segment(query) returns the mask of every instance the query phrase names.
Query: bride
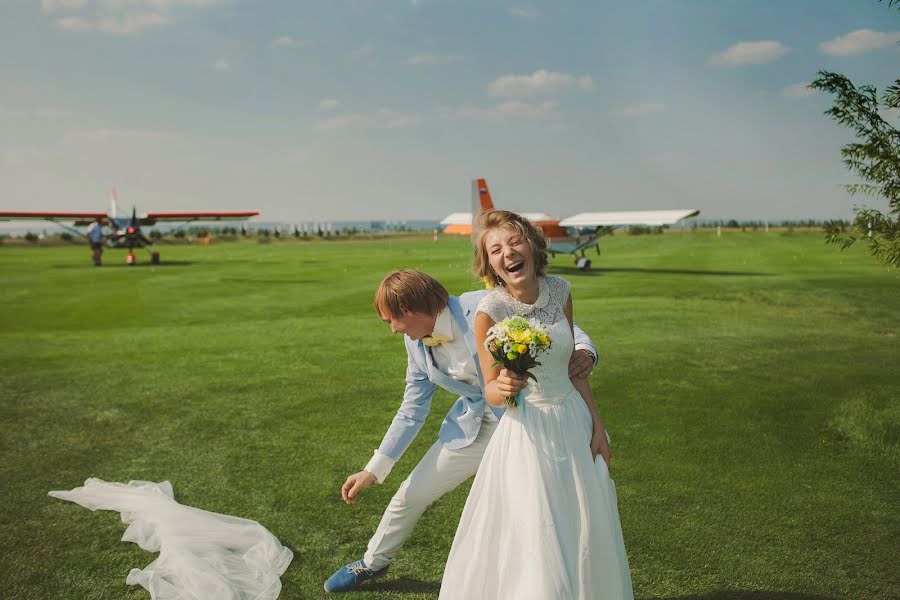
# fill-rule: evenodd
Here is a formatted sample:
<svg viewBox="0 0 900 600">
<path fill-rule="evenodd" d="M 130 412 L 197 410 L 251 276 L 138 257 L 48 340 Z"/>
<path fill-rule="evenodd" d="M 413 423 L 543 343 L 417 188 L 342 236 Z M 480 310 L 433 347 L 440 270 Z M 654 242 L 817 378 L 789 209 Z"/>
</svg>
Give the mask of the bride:
<svg viewBox="0 0 900 600">
<path fill-rule="evenodd" d="M 573 349 L 572 304 L 568 281 L 543 275 L 547 262 L 546 243 L 541 234 L 529 221 L 509 211 L 493 211 L 483 214 L 473 262 L 476 273 L 497 285 L 480 303 L 474 320 L 486 401 L 498 407 L 520 391 L 519 407 L 507 411 L 489 444 L 474 481 L 459 524 L 442 581 L 440 600 L 514 599 L 519 600 L 632 600 L 633 592 L 618 514 L 615 488 L 608 469 L 611 456 L 604 429 L 586 380 L 569 381 L 567 366 Z M 514 373 L 493 366 L 495 360 L 483 346 L 490 326 L 515 314 L 540 320 L 549 330 L 552 348 L 538 357 L 542 365 L 532 370 L 538 381 L 530 383 Z"/>
</svg>

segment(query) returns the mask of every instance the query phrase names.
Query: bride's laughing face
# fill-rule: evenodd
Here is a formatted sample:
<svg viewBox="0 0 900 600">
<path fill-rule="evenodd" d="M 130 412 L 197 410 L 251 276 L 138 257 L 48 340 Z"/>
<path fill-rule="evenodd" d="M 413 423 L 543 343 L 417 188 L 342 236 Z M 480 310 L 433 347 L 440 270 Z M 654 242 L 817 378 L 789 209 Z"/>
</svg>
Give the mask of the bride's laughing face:
<svg viewBox="0 0 900 600">
<path fill-rule="evenodd" d="M 514 229 L 502 228 L 496 228 L 488 232 L 483 239 L 491 268 L 496 275 L 503 281 L 506 286 L 514 286 L 519 285 L 534 277 L 534 263 L 532 249 L 523 235 Z"/>
</svg>

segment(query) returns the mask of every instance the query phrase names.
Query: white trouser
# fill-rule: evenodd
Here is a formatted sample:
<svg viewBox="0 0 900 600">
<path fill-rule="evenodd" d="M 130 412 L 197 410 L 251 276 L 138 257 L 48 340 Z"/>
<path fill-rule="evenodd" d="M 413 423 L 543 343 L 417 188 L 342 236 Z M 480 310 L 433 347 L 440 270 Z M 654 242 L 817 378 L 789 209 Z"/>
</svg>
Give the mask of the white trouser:
<svg viewBox="0 0 900 600">
<path fill-rule="evenodd" d="M 435 442 L 401 486 L 390 502 L 374 535 L 370 541 L 364 559 L 367 566 L 374 570 L 379 570 L 390 564 L 412 531 L 421 515 L 430 504 L 455 488 L 475 474 L 483 456 L 488 443 L 499 421 L 492 415 L 486 414 L 474 443 L 463 448 L 452 450 L 445 448 L 440 441 Z"/>
</svg>

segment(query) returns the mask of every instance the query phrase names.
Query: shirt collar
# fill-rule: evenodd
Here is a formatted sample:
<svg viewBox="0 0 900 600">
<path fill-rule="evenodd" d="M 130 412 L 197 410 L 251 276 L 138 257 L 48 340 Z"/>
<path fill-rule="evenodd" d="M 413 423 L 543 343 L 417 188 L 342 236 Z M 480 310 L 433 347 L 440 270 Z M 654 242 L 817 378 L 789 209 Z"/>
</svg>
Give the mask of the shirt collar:
<svg viewBox="0 0 900 600">
<path fill-rule="evenodd" d="M 452 324 L 453 316 L 448 305 L 436 317 L 434 329 L 433 328 L 432 336 L 440 336 L 445 342 L 453 340 L 453 333 Z"/>
</svg>

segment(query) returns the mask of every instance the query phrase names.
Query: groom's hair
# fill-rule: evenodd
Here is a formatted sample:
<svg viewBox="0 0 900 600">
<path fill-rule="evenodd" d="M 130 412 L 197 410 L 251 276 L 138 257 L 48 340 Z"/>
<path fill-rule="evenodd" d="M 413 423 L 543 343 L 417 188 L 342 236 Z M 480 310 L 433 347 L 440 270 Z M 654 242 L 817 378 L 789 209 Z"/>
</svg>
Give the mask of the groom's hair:
<svg viewBox="0 0 900 600">
<path fill-rule="evenodd" d="M 395 317 L 399 317 L 408 312 L 432 315 L 437 315 L 448 305 L 449 295 L 447 291 L 437 280 L 426 274 L 418 271 L 405 269 L 393 272 L 386 276 L 379 285 L 374 295 L 374 304 L 376 311 L 380 316 L 385 313 Z"/>
</svg>

